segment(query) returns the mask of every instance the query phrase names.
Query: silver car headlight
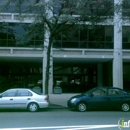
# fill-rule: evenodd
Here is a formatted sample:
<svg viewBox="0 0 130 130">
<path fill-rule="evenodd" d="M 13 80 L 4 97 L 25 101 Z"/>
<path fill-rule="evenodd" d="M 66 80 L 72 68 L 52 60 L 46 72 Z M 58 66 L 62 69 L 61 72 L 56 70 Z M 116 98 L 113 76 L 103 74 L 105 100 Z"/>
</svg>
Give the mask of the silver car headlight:
<svg viewBox="0 0 130 130">
<path fill-rule="evenodd" d="M 74 98 L 72 99 L 71 100 L 72 103 L 76 101 L 76 98 Z"/>
</svg>

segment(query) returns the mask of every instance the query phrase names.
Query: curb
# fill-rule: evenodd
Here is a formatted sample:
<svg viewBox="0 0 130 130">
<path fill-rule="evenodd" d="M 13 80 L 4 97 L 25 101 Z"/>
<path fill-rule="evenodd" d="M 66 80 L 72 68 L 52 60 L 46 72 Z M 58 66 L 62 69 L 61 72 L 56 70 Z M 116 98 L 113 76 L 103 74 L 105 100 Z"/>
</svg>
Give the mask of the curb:
<svg viewBox="0 0 130 130">
<path fill-rule="evenodd" d="M 67 107 L 59 105 L 54 104 L 50 104 L 49 107 L 49 108 L 54 109 L 67 109 Z"/>
</svg>

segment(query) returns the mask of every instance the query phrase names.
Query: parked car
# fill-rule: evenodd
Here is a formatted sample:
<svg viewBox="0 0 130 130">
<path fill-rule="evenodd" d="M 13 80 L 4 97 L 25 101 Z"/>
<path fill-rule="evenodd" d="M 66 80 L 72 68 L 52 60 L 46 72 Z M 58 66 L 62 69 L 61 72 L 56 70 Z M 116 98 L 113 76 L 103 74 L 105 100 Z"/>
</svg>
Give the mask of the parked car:
<svg viewBox="0 0 130 130">
<path fill-rule="evenodd" d="M 22 88 L 13 88 L 15 89 L 10 89 L 0 94 L 0 109 L 27 109 L 32 112 L 38 111 L 38 109 L 43 108 L 47 108 L 49 105 L 49 97 L 46 95 L 44 95 L 40 93 L 38 93 L 30 89 Z"/>
<path fill-rule="evenodd" d="M 87 110 L 98 110 L 96 109 L 104 110 L 108 110 L 113 109 L 111 110 L 121 109 L 121 110 L 126 112 L 130 110 L 130 93 L 127 92 L 122 89 L 113 87 L 97 87 L 79 95 L 74 96 L 69 99 L 67 103 L 69 108 L 71 109 L 75 109 L 79 111 L 83 112 Z"/>
</svg>

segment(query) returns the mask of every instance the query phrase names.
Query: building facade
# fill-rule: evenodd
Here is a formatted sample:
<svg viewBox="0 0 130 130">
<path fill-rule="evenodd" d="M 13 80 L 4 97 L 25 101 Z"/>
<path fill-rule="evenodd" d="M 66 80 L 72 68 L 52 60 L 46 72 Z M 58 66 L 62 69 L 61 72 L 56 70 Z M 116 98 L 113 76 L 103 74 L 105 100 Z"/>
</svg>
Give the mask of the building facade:
<svg viewBox="0 0 130 130">
<path fill-rule="evenodd" d="M 130 41 L 129 43 L 130 35 L 130 26 L 129 21 L 121 19 L 123 13 L 114 12 L 113 22 L 109 21 L 102 25 L 98 25 L 95 31 L 90 27 L 90 28 L 86 24 L 87 29 L 78 30 L 67 34 L 68 35 L 62 34 L 67 37 L 58 36 L 53 46 L 51 54 L 51 70 L 49 82 L 49 93 L 52 94 L 55 86 L 60 85 L 63 93 L 78 93 L 86 91 L 91 88 L 95 87 L 104 86 L 112 86 L 116 87 L 123 88 L 130 91 L 129 82 L 130 84 Z M 46 57 L 45 53 L 43 49 L 43 38 L 35 36 L 30 39 L 24 37 L 27 32 L 27 26 L 33 21 L 33 17 L 25 18 L 21 24 L 18 19 L 19 14 L 6 12 L 0 14 L 1 29 L 0 36 L 0 91 L 13 87 L 32 87 L 38 84 L 38 85 L 42 87 L 43 94 L 45 91 L 44 85 L 45 83 L 45 68 Z M 120 0 L 114 0 L 114 4 L 120 4 L 123 2 Z"/>
</svg>

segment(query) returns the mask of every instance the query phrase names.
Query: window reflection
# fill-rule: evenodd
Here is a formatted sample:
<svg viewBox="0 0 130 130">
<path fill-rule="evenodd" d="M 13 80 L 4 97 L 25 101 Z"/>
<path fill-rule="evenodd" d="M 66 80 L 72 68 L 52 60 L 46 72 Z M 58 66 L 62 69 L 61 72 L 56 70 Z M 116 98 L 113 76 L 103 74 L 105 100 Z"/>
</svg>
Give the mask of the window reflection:
<svg viewBox="0 0 130 130">
<path fill-rule="evenodd" d="M 6 92 L 2 94 L 2 97 L 11 97 L 15 96 L 16 92 L 16 90 L 10 90 L 6 91 Z"/>
<path fill-rule="evenodd" d="M 123 35 L 122 33 L 123 36 L 122 43 L 123 41 L 122 46 L 123 44 L 123 49 L 130 49 L 130 27 L 126 26 L 123 27 L 123 33 L 122 31 Z"/>
<path fill-rule="evenodd" d="M 68 32 L 64 33 L 63 33 L 60 35 L 56 37 L 53 47 L 55 48 L 59 47 L 60 48 L 92 48 L 96 49 L 100 48 L 113 49 L 113 39 L 114 31 L 112 26 L 96 26 L 96 28 L 90 28 L 90 26 L 87 26 L 82 29 L 76 28 L 78 29 L 72 30 L 68 30 Z"/>
<path fill-rule="evenodd" d="M 43 38 L 43 33 L 39 34 L 34 30 L 32 30 L 31 26 L 30 28 L 30 24 L 16 23 L 0 23 L 0 46 L 5 47 L 33 47 L 43 47 L 43 42 L 44 36 Z"/>
<path fill-rule="evenodd" d="M 98 49 L 104 48 L 109 49 L 113 49 L 113 27 L 111 26 L 96 26 L 96 28 L 90 28 L 90 26 L 86 26 L 83 28 L 79 28 L 77 25 L 77 28 L 69 30 L 61 34 L 56 36 L 55 39 L 53 46 L 55 48 L 91 48 Z M 37 26 L 37 24 L 33 25 L 32 24 L 18 23 L 0 23 L 0 28 L 1 26 L 0 33 L 0 46 L 7 47 L 7 46 L 12 47 L 43 47 L 44 45 L 44 29 L 41 28 L 41 26 Z M 39 35 L 39 29 L 41 33 Z M 127 37 L 126 34 L 125 37 Z"/>
</svg>

